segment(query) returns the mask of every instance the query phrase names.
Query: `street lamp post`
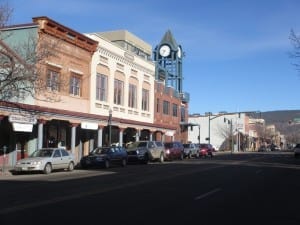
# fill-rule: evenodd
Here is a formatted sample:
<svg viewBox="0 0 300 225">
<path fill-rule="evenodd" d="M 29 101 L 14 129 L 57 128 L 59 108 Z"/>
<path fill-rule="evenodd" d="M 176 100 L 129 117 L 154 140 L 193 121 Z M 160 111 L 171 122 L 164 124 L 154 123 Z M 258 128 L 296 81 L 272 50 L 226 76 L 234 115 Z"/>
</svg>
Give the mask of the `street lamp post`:
<svg viewBox="0 0 300 225">
<path fill-rule="evenodd" d="M 210 133 L 211 127 L 211 123 L 210 121 L 215 119 L 221 116 L 223 116 L 222 114 L 218 115 L 213 115 L 210 111 L 208 114 L 208 136 L 207 141 L 208 139 L 208 144 L 210 144 L 210 139 L 211 139 L 210 135 L 211 137 Z"/>
<path fill-rule="evenodd" d="M 112 134 L 111 129 L 112 115 L 112 111 L 113 110 L 109 109 L 109 117 L 108 121 L 109 131 L 109 146 L 111 146 L 111 132 Z"/>
</svg>

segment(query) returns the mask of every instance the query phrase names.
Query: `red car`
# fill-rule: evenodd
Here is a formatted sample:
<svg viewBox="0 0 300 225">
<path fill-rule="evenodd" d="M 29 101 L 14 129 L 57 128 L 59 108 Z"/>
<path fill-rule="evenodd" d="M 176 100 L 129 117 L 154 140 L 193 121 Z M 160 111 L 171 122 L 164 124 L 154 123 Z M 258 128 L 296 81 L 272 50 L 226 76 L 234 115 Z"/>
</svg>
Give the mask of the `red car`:
<svg viewBox="0 0 300 225">
<path fill-rule="evenodd" d="M 173 141 L 175 142 L 168 142 L 164 143 L 165 151 L 165 156 L 166 160 L 174 160 L 176 159 L 183 160 L 184 156 L 184 148 L 182 143 L 177 141 Z"/>
<path fill-rule="evenodd" d="M 215 151 L 214 147 L 210 144 L 203 143 L 199 145 L 200 150 L 199 153 L 200 157 L 206 157 L 208 156 L 213 157 Z"/>
</svg>

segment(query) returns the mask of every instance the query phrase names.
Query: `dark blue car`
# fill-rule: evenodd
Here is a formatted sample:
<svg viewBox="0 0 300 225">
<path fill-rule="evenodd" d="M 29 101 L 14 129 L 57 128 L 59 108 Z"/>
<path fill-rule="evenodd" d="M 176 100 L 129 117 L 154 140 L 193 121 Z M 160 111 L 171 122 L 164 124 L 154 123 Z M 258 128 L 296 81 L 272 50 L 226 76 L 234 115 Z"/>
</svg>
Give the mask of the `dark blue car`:
<svg viewBox="0 0 300 225">
<path fill-rule="evenodd" d="M 100 166 L 105 168 L 109 168 L 112 164 L 116 164 L 120 165 L 124 167 L 127 165 L 127 151 L 122 147 L 116 146 L 113 146 L 109 147 L 98 147 L 89 153 L 89 155 L 82 157 L 80 161 L 80 164 L 82 168 L 98 167 Z"/>
</svg>

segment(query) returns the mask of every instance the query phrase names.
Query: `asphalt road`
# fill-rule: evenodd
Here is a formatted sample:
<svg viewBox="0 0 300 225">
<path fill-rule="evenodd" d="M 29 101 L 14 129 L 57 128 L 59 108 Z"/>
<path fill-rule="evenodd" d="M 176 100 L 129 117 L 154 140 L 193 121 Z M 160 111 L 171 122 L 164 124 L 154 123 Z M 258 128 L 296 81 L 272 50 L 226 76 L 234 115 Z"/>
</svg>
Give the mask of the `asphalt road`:
<svg viewBox="0 0 300 225">
<path fill-rule="evenodd" d="M 128 225 L 165 224 L 180 224 L 184 225 L 195 224 L 231 224 L 248 225 L 266 224 L 279 225 L 300 224 L 300 159 L 294 159 L 292 153 L 287 152 L 219 154 L 212 159 L 193 159 L 145 165 L 129 165 L 124 168 L 118 167 L 107 169 L 65 171 L 55 172 L 49 175 L 35 174 L 0 177 L 0 225 L 69 224 L 124 224 Z"/>
</svg>

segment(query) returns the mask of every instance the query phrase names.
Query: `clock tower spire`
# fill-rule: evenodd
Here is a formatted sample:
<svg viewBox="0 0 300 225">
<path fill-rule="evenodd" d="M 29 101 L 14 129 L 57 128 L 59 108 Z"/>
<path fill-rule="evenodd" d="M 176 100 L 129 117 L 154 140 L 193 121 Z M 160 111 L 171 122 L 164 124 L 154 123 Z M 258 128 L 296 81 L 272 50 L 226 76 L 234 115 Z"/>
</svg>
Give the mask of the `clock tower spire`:
<svg viewBox="0 0 300 225">
<path fill-rule="evenodd" d="M 154 60 L 156 63 L 156 69 L 155 76 L 156 74 L 156 79 L 165 83 L 165 86 L 170 86 L 180 93 L 182 93 L 182 82 L 183 78 L 182 73 L 182 49 L 181 45 L 177 44 L 177 43 L 172 34 L 170 30 L 167 30 L 160 43 L 155 47 L 154 52 Z"/>
</svg>

